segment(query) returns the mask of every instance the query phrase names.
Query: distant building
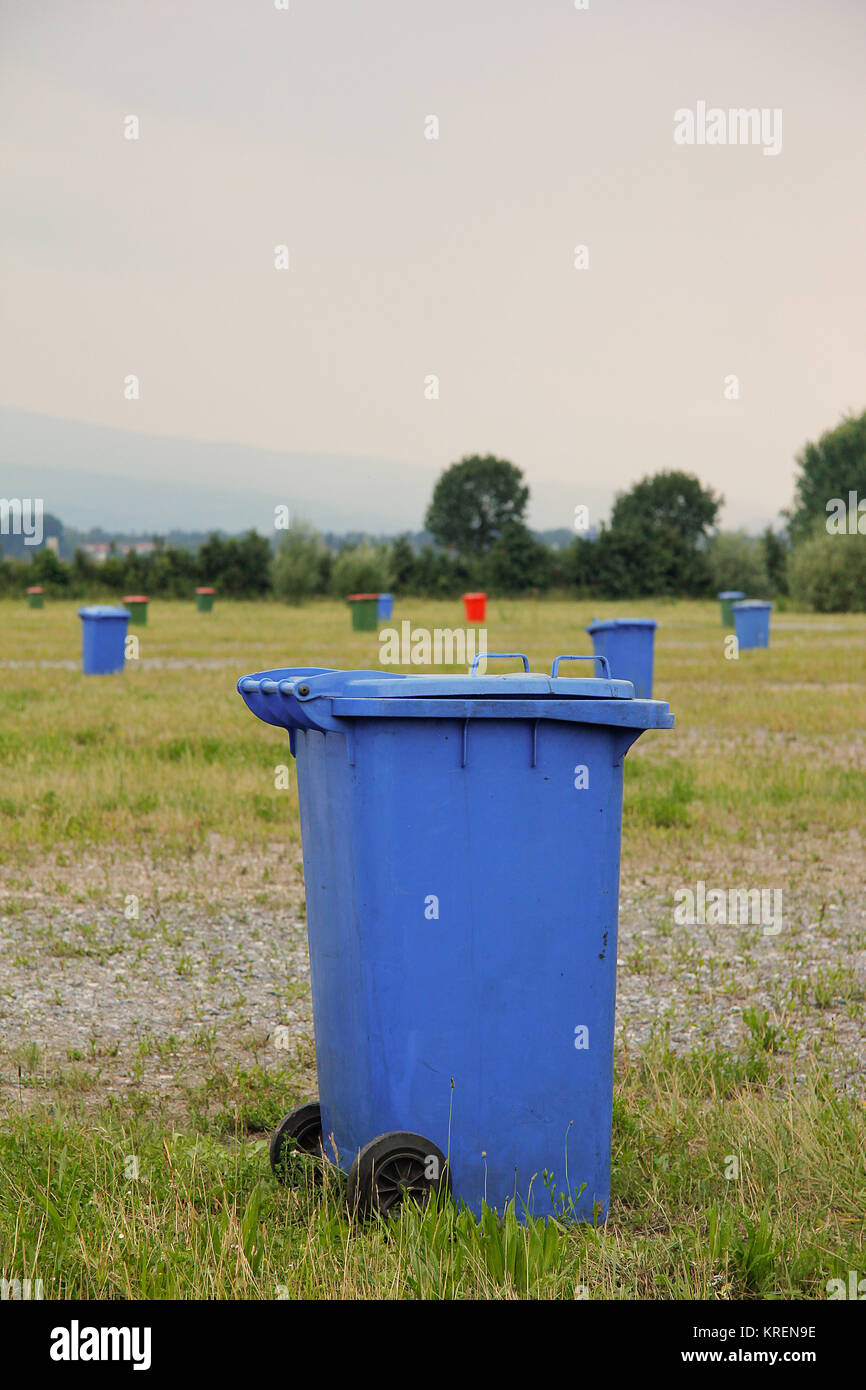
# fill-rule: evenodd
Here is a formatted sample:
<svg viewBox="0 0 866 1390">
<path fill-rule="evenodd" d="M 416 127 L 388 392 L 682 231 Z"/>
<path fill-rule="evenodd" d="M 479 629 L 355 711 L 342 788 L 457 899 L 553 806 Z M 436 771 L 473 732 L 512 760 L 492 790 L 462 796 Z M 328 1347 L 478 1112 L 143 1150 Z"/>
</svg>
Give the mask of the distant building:
<svg viewBox="0 0 866 1390">
<path fill-rule="evenodd" d="M 80 548 L 95 561 L 102 562 L 106 559 L 112 546 L 107 542 L 93 542 L 91 543 L 86 543 Z"/>
<path fill-rule="evenodd" d="M 147 540 L 128 543 L 121 541 L 100 541 L 84 543 L 81 548 L 90 558 L 99 563 L 103 563 L 112 552 L 119 556 L 125 556 L 131 552 L 138 555 L 149 555 L 157 549 L 153 540 Z"/>
</svg>

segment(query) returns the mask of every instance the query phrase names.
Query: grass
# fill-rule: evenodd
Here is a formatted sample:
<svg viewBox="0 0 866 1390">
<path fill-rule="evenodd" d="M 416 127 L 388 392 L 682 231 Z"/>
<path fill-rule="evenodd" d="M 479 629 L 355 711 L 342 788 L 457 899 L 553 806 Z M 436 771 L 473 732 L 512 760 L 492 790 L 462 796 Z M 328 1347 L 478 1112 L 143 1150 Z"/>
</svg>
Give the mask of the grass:
<svg viewBox="0 0 866 1390">
<path fill-rule="evenodd" d="M 143 663 L 130 662 L 123 677 L 83 679 L 78 670 L 20 667 L 5 670 L 0 698 L 0 856 L 20 863 L 58 846 L 146 844 L 156 852 L 181 853 L 226 830 L 240 843 L 299 838 L 297 798 L 286 739 L 251 716 L 234 690 L 237 677 L 252 670 L 295 664 L 376 666 L 378 634 L 352 633 L 343 604 L 322 601 L 297 610 L 273 604 L 219 603 L 211 615 L 200 615 L 189 605 L 156 601 L 147 627 L 139 630 Z M 822 620 L 789 614 L 778 619 L 772 648 L 726 661 L 715 604 L 628 605 L 639 617 L 651 611 L 658 617 L 656 688 L 677 713 L 679 736 L 646 735 L 630 754 L 626 796 L 627 829 L 657 843 L 673 834 L 686 843 L 707 834 L 735 840 L 760 828 L 795 836 L 818 820 L 831 833 L 858 828 L 866 792 L 866 768 L 849 765 L 843 750 L 866 723 L 866 620 L 849 617 Z M 528 651 L 534 669 L 547 669 L 560 648 L 591 650 L 584 628 L 592 616 L 610 616 L 613 605 L 529 601 L 491 604 L 488 621 L 489 647 Z M 9 599 L 0 603 L 4 657 L 20 661 L 78 661 L 77 604 L 56 602 L 37 612 Z M 435 628 L 460 623 L 457 605 L 415 600 L 405 610 L 414 625 Z M 147 661 L 222 661 L 220 666 L 152 667 Z M 290 766 L 289 786 L 277 789 L 278 768 Z"/>
<path fill-rule="evenodd" d="M 779 983 L 773 1004 L 744 1007 L 738 1045 L 723 1048 L 711 1034 L 687 1054 L 673 1050 L 662 1028 L 640 1053 L 617 1046 L 611 1215 L 603 1229 L 473 1218 L 449 1204 L 370 1227 L 357 1227 L 336 1177 L 320 1186 L 279 1187 L 267 1166 L 266 1134 L 282 1113 L 316 1092 L 310 1046 L 289 1064 L 230 1067 L 215 1047 L 215 1031 L 203 1022 L 190 1045 L 202 1065 L 194 1074 L 177 1065 L 178 1039 L 140 1028 L 130 1083 L 108 1087 L 111 1047 L 66 1047 L 52 1060 L 25 1037 L 3 1057 L 5 1109 L 0 1137 L 0 1276 L 42 1279 L 46 1297 L 219 1298 L 821 1298 L 828 1279 L 866 1270 L 862 1214 L 866 1179 L 866 1128 L 862 1101 L 830 1079 L 819 1049 L 800 1067 L 793 1004 L 809 1019 L 840 1008 L 862 1021 L 864 982 L 849 960 L 810 967 L 806 924 L 793 923 L 777 943 L 800 972 Z M 153 602 L 148 626 L 138 630 L 143 660 L 118 677 L 90 680 L 63 666 L 7 665 L 0 690 L 0 913 L 20 917 L 45 866 L 57 865 L 53 891 L 81 908 L 75 931 L 32 928 L 20 963 L 60 956 L 80 970 L 110 954 L 88 921 L 87 906 L 105 896 L 110 866 L 137 857 L 171 866 L 219 835 L 225 858 L 256 844 L 300 844 L 295 778 L 277 790 L 277 769 L 290 763 L 286 738 L 253 718 L 234 689 L 238 675 L 291 663 L 365 667 L 377 665 L 377 635 L 352 633 L 344 605 L 320 601 L 303 608 L 218 602 L 213 615 L 199 615 L 190 604 Z M 782 884 L 795 872 L 805 874 L 819 927 L 832 937 L 834 909 L 863 898 L 862 822 L 866 793 L 866 618 L 776 614 L 771 648 L 727 661 L 716 604 L 635 604 L 626 611 L 657 618 L 656 691 L 677 713 L 676 732 L 644 735 L 626 759 L 623 872 L 637 878 L 643 864 L 669 866 L 679 881 L 731 874 L 760 848 Z M 618 606 L 553 601 L 491 602 L 487 621 L 490 649 L 528 651 L 533 669 L 547 669 L 558 652 L 589 652 L 586 622 L 623 611 Z M 1 659 L 24 663 L 79 661 L 78 604 L 51 602 L 41 612 L 9 600 L 0 602 Z M 727 991 L 733 949 L 749 964 L 753 942 L 741 934 L 704 958 L 684 938 L 676 956 L 686 992 Z M 143 951 L 171 950 L 169 970 L 186 979 L 193 966 L 186 944 L 165 921 L 155 889 L 127 930 Z M 394 613 L 430 629 L 461 624 L 458 605 L 411 600 Z M 627 966 L 653 991 L 655 943 L 651 937 L 632 951 Z M 141 1080 L 153 1060 L 176 1073 L 170 1101 Z M 92 866 L 84 889 L 71 894 L 60 870 L 85 860 Z M 280 901 L 268 870 L 250 886 L 250 902 Z"/>
<path fill-rule="evenodd" d="M 13 1116 L 0 1139 L 4 1192 L 0 1213 L 0 1243 L 8 1277 L 42 1279 L 46 1298 L 221 1299 L 295 1298 L 670 1299 L 821 1298 L 830 1279 L 864 1267 L 862 1196 L 866 1179 L 863 1115 L 818 1075 L 791 1094 L 753 1078 L 750 1042 L 740 1054 L 713 1052 L 677 1058 L 661 1036 L 639 1059 L 620 1058 L 614 1116 L 612 1214 L 602 1229 L 553 1221 L 518 1224 L 511 1209 L 502 1220 L 487 1210 L 479 1221 L 449 1201 L 423 1212 L 409 1208 L 393 1221 L 360 1227 L 349 1210 L 342 1181 L 330 1172 L 320 1187 L 301 1174 L 295 1185 L 280 1186 L 267 1168 L 265 1135 L 289 1100 L 304 1098 L 294 1073 L 213 1074 L 206 1088 L 223 1102 L 207 1119 L 204 1094 L 190 1095 L 185 1123 L 168 1126 L 141 1096 L 137 1114 L 116 1103 L 106 1104 L 83 1124 L 57 1104 L 37 1114 Z"/>
</svg>

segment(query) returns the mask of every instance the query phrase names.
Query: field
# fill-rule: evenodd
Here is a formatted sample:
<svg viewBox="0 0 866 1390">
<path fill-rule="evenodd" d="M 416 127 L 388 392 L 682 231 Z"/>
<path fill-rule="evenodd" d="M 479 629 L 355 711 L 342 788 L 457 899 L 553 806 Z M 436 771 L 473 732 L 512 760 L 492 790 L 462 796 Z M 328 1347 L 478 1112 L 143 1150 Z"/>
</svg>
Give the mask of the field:
<svg viewBox="0 0 866 1390">
<path fill-rule="evenodd" d="M 269 1175 L 266 1134 L 282 1113 L 316 1094 L 297 796 L 286 737 L 255 720 L 234 690 L 240 674 L 281 665 L 377 666 L 377 634 L 352 633 L 344 604 L 321 601 L 302 608 L 222 602 L 207 616 L 187 604 L 153 601 L 137 659 L 121 677 L 82 678 L 77 603 L 49 602 L 43 612 L 0 601 L 0 1276 L 42 1281 L 45 1297 L 226 1298 L 824 1298 L 828 1279 L 866 1276 L 863 1217 L 866 1188 L 866 618 L 774 613 L 771 648 L 727 660 L 716 603 L 628 604 L 627 612 L 657 618 L 655 694 L 676 712 L 675 731 L 645 734 L 628 755 L 623 833 L 612 1202 L 605 1227 L 524 1227 L 445 1209 L 405 1212 L 392 1227 L 357 1227 L 337 1183 L 283 1189 Z M 590 652 L 587 621 L 625 611 L 623 605 L 494 600 L 488 610 L 489 649 L 526 652 L 540 671 L 560 652 Z M 677 924 L 674 894 L 697 884 L 782 890 L 783 926 Z M 431 629 L 461 625 L 459 604 L 402 599 L 393 618 Z"/>
</svg>

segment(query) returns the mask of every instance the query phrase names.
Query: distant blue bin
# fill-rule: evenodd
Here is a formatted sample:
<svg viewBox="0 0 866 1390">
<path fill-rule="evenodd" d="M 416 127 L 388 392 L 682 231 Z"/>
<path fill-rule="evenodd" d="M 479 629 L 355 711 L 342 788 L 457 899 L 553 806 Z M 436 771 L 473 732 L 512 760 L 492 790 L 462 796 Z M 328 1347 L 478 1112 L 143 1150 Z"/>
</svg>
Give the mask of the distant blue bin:
<svg viewBox="0 0 866 1390">
<path fill-rule="evenodd" d="M 379 620 L 391 618 L 393 612 L 394 598 L 393 594 L 387 593 L 380 593 L 378 597 L 377 616 Z"/>
<path fill-rule="evenodd" d="M 115 673 L 123 670 L 125 661 L 125 649 L 129 612 L 126 608 L 100 605 L 82 607 L 77 613 L 82 621 L 82 670 L 84 674 L 102 675 Z"/>
<path fill-rule="evenodd" d="M 732 604 L 735 632 L 739 650 L 768 647 L 769 643 L 771 603 L 767 601 L 747 600 Z"/>
<path fill-rule="evenodd" d="M 639 699 L 651 699 L 653 686 L 654 642 L 656 621 L 651 619 L 625 619 L 595 620 L 585 630 L 592 636 L 595 655 L 607 657 L 613 678 L 631 681 L 634 686 L 635 694 Z"/>
<path fill-rule="evenodd" d="M 667 703 L 637 700 L 627 681 L 563 676 L 532 673 L 525 657 L 523 674 L 418 676 L 306 668 L 265 671 L 239 679 L 238 690 L 259 719 L 287 730 L 297 762 L 322 1138 L 326 1158 L 349 1171 L 349 1188 L 370 1211 L 393 1210 L 385 1180 L 389 1164 L 404 1164 L 401 1181 L 421 1181 L 419 1163 L 437 1149 L 446 1156 L 454 1194 L 478 1214 L 483 1200 L 500 1211 L 513 1200 L 518 1217 L 562 1211 L 582 1220 L 604 1219 L 609 1200 L 619 872 L 624 755 L 643 730 L 674 726 Z"/>
</svg>

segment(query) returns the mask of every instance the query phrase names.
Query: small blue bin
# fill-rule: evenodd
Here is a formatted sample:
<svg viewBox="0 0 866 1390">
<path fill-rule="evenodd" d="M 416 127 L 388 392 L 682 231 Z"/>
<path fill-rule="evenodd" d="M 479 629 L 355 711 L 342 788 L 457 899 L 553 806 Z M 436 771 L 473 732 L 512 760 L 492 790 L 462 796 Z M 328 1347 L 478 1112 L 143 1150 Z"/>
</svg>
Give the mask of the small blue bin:
<svg viewBox="0 0 866 1390">
<path fill-rule="evenodd" d="M 611 673 L 615 678 L 631 681 L 634 686 L 635 695 L 640 699 L 652 698 L 654 655 L 654 642 L 656 621 L 651 619 L 624 619 L 594 620 L 585 630 L 592 636 L 595 655 L 607 657 Z"/>
<path fill-rule="evenodd" d="M 82 621 L 82 670 L 84 674 L 102 675 L 115 673 L 123 670 L 125 661 L 125 649 L 129 611 L 122 607 L 95 605 L 82 608 L 77 612 Z"/>
<path fill-rule="evenodd" d="M 772 605 L 769 601 L 746 600 L 732 604 L 735 632 L 739 650 L 769 647 L 770 617 Z"/>
<path fill-rule="evenodd" d="M 483 1200 L 500 1211 L 511 1201 L 519 1217 L 565 1211 L 581 1220 L 604 1219 L 609 1199 L 619 873 L 624 754 L 644 729 L 669 729 L 674 721 L 666 703 L 636 699 L 627 681 L 559 675 L 561 661 L 593 658 L 557 657 L 550 675 L 532 673 L 525 656 L 523 673 L 486 676 L 470 675 L 420 676 L 308 668 L 267 670 L 239 679 L 238 690 L 259 719 L 287 730 L 297 764 L 322 1140 L 326 1158 L 348 1171 L 351 1196 L 376 1155 L 383 1184 L 391 1163 L 394 1185 L 374 1192 L 377 1211 L 389 1211 L 408 1180 L 423 1182 L 424 1155 L 445 1154 L 454 1195 L 478 1214 Z"/>
<path fill-rule="evenodd" d="M 379 620 L 387 619 L 391 618 L 393 612 L 394 598 L 393 594 L 387 593 L 381 593 L 378 595 L 377 616 Z"/>
</svg>

